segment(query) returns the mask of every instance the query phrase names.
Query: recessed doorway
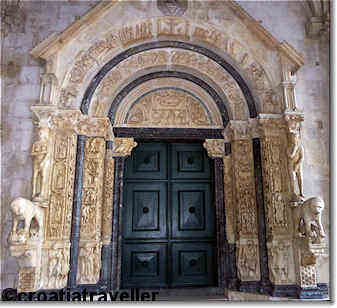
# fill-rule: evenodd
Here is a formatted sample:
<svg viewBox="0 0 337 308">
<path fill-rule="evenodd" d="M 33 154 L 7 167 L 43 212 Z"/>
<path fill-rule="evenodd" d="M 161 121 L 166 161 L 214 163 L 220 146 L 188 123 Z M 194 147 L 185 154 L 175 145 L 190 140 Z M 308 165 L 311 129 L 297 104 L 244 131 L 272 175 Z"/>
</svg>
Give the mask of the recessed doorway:
<svg viewBox="0 0 337 308">
<path fill-rule="evenodd" d="M 217 278 L 217 266 L 216 235 L 213 164 L 201 143 L 163 142 L 140 142 L 125 163 L 124 181 L 123 188 L 124 193 L 122 213 L 122 288 L 139 287 L 161 287 L 165 288 L 212 286 L 216 286 Z"/>
</svg>

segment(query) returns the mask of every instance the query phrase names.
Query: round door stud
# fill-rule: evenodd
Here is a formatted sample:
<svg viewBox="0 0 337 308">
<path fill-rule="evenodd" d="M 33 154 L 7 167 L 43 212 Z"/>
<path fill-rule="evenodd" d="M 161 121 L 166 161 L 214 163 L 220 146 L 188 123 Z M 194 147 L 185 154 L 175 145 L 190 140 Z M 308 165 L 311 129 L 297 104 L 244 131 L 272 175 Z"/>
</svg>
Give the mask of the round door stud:
<svg viewBox="0 0 337 308">
<path fill-rule="evenodd" d="M 149 212 L 149 208 L 147 207 L 143 207 L 143 213 L 145 213 L 145 214 Z"/>
</svg>

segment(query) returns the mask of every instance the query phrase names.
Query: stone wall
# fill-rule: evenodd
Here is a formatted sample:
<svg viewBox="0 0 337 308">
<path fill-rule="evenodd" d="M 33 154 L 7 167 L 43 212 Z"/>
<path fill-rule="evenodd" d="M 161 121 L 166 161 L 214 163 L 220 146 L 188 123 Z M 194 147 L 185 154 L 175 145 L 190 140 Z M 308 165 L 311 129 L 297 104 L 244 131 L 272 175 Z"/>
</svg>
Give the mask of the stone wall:
<svg viewBox="0 0 337 308">
<path fill-rule="evenodd" d="M 40 75 L 43 71 L 42 63 L 37 62 L 29 55 L 29 51 L 41 41 L 54 32 L 60 32 L 95 5 L 97 1 L 23 1 L 20 7 L 8 10 L 3 21 L 2 28 L 4 35 L 2 43 L 2 64 L 1 68 L 2 88 L 1 108 L 2 120 L 2 201 L 2 238 L 1 247 L 2 251 L 1 288 L 14 287 L 17 279 L 17 267 L 15 258 L 9 257 L 7 239 L 11 224 L 11 216 L 8 208 L 10 201 L 19 196 L 30 199 L 31 195 L 32 162 L 30 154 L 31 146 L 34 137 L 32 112 L 29 107 L 39 101 Z M 326 231 L 329 227 L 329 76 L 329 46 L 326 39 L 318 40 L 308 39 L 305 34 L 305 23 L 307 19 L 305 4 L 301 1 L 264 2 L 246 1 L 239 1 L 240 5 L 254 18 L 261 21 L 262 25 L 276 37 L 279 41 L 286 40 L 305 56 L 305 65 L 298 71 L 297 96 L 299 107 L 303 109 L 305 118 L 303 129 L 303 138 L 305 149 L 304 182 L 304 192 L 307 197 L 317 195 L 322 196 L 326 203 L 323 221 Z M 320 269 L 320 282 L 328 282 L 329 276 L 328 259 L 323 259 Z M 209 22 L 220 17 L 213 14 L 208 14 L 208 10 L 202 10 L 202 19 Z"/>
</svg>

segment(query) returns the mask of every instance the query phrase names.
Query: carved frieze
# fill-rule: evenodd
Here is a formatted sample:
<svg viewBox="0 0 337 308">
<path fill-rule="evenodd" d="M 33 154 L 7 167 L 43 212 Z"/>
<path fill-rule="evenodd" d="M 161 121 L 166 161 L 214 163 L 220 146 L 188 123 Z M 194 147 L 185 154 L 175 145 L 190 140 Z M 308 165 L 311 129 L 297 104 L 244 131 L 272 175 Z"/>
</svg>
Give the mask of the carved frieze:
<svg viewBox="0 0 337 308">
<path fill-rule="evenodd" d="M 105 140 L 102 138 L 88 138 L 86 142 L 85 149 L 84 167 L 83 176 L 83 183 L 82 206 L 81 213 L 80 236 L 81 240 L 100 240 L 101 235 L 102 204 L 103 180 L 105 149 Z"/>
<path fill-rule="evenodd" d="M 125 123 L 129 126 L 138 126 L 142 127 L 146 126 L 157 127 L 155 126 L 168 127 L 172 126 L 177 127 L 209 127 L 212 123 L 205 109 L 200 101 L 187 92 L 175 89 L 162 89 L 150 93 L 146 95 L 139 100 L 132 106 Z"/>
<path fill-rule="evenodd" d="M 237 140 L 232 143 L 234 163 L 235 191 L 238 215 L 237 216 L 237 225 L 239 236 L 248 235 L 257 235 L 257 210 L 255 194 L 255 182 L 253 170 L 253 165 L 254 163 L 252 149 L 252 144 L 251 140 Z"/>
<path fill-rule="evenodd" d="M 78 265 L 77 283 L 83 284 L 86 283 L 97 283 L 99 276 L 101 253 L 101 242 L 103 211 L 103 187 L 104 169 L 105 147 L 105 140 L 102 138 L 88 138 L 85 145 L 84 165 L 83 176 L 82 201 L 80 228 L 80 237 L 78 261 Z"/>
<path fill-rule="evenodd" d="M 71 222 L 73 199 L 73 192 L 75 172 L 76 147 L 77 141 L 75 134 L 63 135 L 59 133 L 55 135 L 53 159 L 53 164 L 51 176 L 50 201 L 46 213 L 46 221 L 47 227 L 45 233 L 46 238 L 50 240 L 63 239 L 70 239 Z"/>
</svg>

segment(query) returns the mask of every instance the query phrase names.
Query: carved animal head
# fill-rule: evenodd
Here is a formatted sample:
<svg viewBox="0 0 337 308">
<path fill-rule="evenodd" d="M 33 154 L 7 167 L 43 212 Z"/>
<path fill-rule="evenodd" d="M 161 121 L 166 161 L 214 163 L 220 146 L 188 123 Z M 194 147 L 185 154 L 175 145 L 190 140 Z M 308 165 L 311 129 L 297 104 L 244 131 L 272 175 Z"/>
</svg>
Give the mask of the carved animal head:
<svg viewBox="0 0 337 308">
<path fill-rule="evenodd" d="M 304 203 L 306 203 L 308 207 L 309 206 L 313 215 L 316 216 L 320 215 L 323 212 L 324 208 L 325 205 L 323 200 L 319 197 L 314 197 L 309 199 Z"/>
<path fill-rule="evenodd" d="M 25 205 L 24 204 L 26 200 L 22 198 L 17 198 L 12 202 L 10 206 L 13 214 L 18 218 L 20 219 L 24 219 L 25 207 L 24 209 Z"/>
</svg>

